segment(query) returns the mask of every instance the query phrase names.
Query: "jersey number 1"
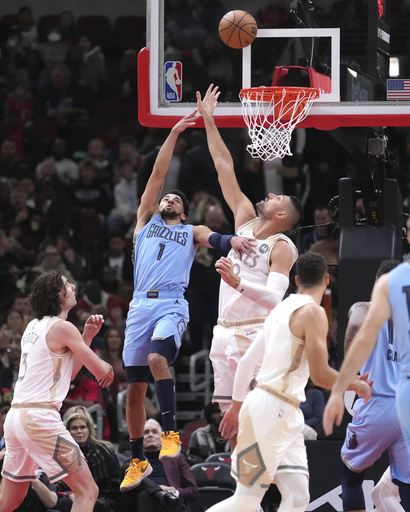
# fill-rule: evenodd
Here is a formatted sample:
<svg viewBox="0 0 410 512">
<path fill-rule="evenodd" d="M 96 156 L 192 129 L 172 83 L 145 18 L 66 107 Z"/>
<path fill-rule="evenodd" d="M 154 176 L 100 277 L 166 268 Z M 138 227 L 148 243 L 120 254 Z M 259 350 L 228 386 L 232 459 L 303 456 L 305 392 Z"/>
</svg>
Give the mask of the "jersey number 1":
<svg viewBox="0 0 410 512">
<path fill-rule="evenodd" d="M 160 243 L 159 245 L 160 247 L 157 257 L 157 260 L 160 260 L 161 259 L 165 248 L 165 244 Z"/>
</svg>

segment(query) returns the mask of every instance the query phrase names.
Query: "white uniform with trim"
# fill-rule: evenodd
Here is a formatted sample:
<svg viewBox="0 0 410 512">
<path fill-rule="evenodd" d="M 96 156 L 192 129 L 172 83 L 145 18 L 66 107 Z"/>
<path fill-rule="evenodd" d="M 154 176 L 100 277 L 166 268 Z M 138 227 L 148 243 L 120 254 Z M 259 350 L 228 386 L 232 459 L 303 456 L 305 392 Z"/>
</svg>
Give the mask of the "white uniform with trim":
<svg viewBox="0 0 410 512">
<path fill-rule="evenodd" d="M 245 355 L 235 381 L 234 400 L 243 401 L 239 419 L 239 429 L 237 446 L 232 456 L 232 473 L 243 484 L 247 486 L 252 485 L 258 480 L 262 487 L 268 487 L 277 473 L 282 472 L 303 473 L 308 475 L 307 457 L 303 434 L 304 418 L 298 404 L 305 399 L 305 387 L 309 377 L 309 367 L 305 349 L 305 341 L 297 338 L 290 332 L 289 323 L 292 314 L 299 308 L 314 302 L 310 296 L 301 294 L 293 294 L 275 307 L 265 322 L 263 330 Z M 254 391 L 246 395 L 246 382 L 255 365 L 262 357 L 263 361 L 257 377 L 258 384 Z"/>
<path fill-rule="evenodd" d="M 48 316 L 40 320 L 34 319 L 28 325 L 22 337 L 21 344 L 22 352 L 18 380 L 16 384 L 11 408 L 6 417 L 4 428 L 6 445 L 6 452 L 2 472 L 3 476 L 17 482 L 36 480 L 36 470 L 40 467 L 45 471 L 50 481 L 54 482 L 80 469 L 82 462 L 81 452 L 77 444 L 64 426 L 59 411 L 69 389 L 73 369 L 74 355 L 70 350 L 61 355 L 50 352 L 46 340 L 47 334 L 53 325 L 62 319 Z"/>
<path fill-rule="evenodd" d="M 251 300 L 229 285 L 221 279 L 219 298 L 219 313 L 218 324 L 214 328 L 210 356 L 214 372 L 214 391 L 213 400 L 219 403 L 222 410 L 226 411 L 231 402 L 234 377 L 240 359 L 253 341 L 260 330 L 270 310 Z M 233 261 L 235 274 L 244 279 L 253 283 L 263 285 L 267 284 L 269 273 L 271 251 L 277 242 L 281 240 L 288 244 L 292 252 L 292 266 L 298 257 L 297 248 L 286 235 L 280 233 L 263 240 L 256 240 L 256 253 L 251 256 L 243 255 L 241 260 L 232 249 L 227 256 Z M 236 231 L 239 236 L 254 237 L 253 231 L 258 219 L 256 217 L 242 226 Z"/>
</svg>

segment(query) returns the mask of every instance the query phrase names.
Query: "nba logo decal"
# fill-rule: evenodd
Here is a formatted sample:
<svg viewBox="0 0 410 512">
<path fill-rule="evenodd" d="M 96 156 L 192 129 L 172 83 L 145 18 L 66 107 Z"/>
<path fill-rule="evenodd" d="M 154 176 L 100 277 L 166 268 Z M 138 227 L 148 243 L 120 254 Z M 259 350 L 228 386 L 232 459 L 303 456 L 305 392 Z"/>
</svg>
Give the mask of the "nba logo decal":
<svg viewBox="0 0 410 512">
<path fill-rule="evenodd" d="M 182 94 L 182 63 L 178 61 L 169 61 L 165 63 L 165 100 L 172 102 L 177 102 L 181 100 Z"/>
</svg>

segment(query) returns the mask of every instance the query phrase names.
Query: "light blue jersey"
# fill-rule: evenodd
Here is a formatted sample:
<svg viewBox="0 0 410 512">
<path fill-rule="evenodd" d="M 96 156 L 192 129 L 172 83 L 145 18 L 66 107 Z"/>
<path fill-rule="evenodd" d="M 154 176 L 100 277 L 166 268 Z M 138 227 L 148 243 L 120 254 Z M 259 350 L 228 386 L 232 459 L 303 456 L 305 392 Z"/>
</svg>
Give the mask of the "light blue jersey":
<svg viewBox="0 0 410 512">
<path fill-rule="evenodd" d="M 360 374 L 369 372 L 370 380 L 374 379 L 374 383 L 372 389 L 372 397 L 379 396 L 388 396 L 395 397 L 397 385 L 399 377 L 399 355 L 396 337 L 393 328 L 393 322 L 390 320 L 383 325 L 372 353 L 361 369 Z"/>
<path fill-rule="evenodd" d="M 397 338 L 400 354 L 400 376 L 396 394 L 396 405 L 397 413 L 406 442 L 408 452 L 410 455 L 410 265 L 404 262 L 391 271 L 389 275 L 389 297 L 392 313 L 393 323 Z"/>
<path fill-rule="evenodd" d="M 148 356 L 151 351 L 151 341 L 166 339 L 173 336 L 175 344 L 175 358 L 178 353 L 183 335 L 189 320 L 188 304 L 184 297 L 184 293 L 189 281 L 190 270 L 195 256 L 193 225 L 167 225 L 157 213 L 137 235 L 135 242 L 134 283 L 134 292 L 127 317 L 123 358 L 125 366 L 148 366 Z"/>
<path fill-rule="evenodd" d="M 402 377 L 407 378 L 410 371 L 410 265 L 406 262 L 399 265 L 389 273 L 389 298 L 392 311 L 393 324 L 395 329 L 401 358 L 400 365 Z"/>
<path fill-rule="evenodd" d="M 157 213 L 137 235 L 135 243 L 134 282 L 134 291 L 143 292 L 150 290 L 170 291 L 184 293 L 188 285 L 190 272 L 195 255 L 193 232 L 193 226 L 180 224 L 174 225 L 167 225 Z"/>
</svg>

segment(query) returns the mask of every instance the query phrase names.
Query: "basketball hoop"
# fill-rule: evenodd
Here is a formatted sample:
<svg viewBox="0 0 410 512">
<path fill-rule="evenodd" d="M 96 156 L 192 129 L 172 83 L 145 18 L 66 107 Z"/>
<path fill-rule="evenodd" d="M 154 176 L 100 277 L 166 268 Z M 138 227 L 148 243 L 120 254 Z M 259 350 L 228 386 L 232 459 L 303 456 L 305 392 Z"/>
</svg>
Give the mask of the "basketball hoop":
<svg viewBox="0 0 410 512">
<path fill-rule="evenodd" d="M 320 89 L 299 87 L 284 87 L 280 86 L 270 87 L 261 86 L 241 90 L 239 95 L 242 105 L 242 114 L 248 128 L 248 132 L 252 142 L 247 148 L 252 157 L 264 160 L 272 160 L 276 158 L 282 158 L 286 155 L 292 155 L 290 144 L 292 133 L 296 125 L 306 118 L 314 100 L 320 96 Z"/>
</svg>

